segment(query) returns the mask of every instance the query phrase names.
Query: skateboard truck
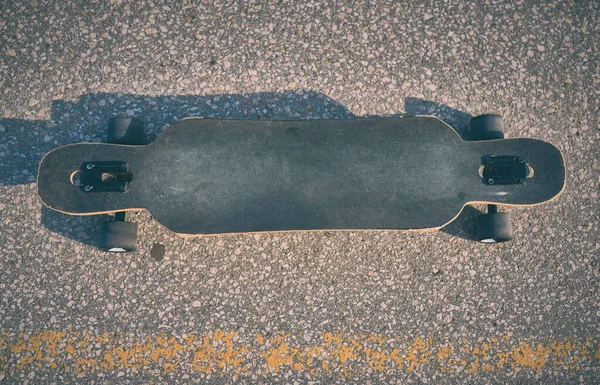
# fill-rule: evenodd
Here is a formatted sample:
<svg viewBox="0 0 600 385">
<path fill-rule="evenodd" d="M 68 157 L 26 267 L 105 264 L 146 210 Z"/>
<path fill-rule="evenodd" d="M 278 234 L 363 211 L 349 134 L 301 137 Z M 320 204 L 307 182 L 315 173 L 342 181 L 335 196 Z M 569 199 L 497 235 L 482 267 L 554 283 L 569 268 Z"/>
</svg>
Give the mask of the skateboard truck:
<svg viewBox="0 0 600 385">
<path fill-rule="evenodd" d="M 501 185 L 524 184 L 526 179 L 528 176 L 528 167 L 524 160 L 517 156 L 504 156 L 488 155 L 484 157 L 483 162 L 481 175 L 484 183 L 490 185 Z"/>
<path fill-rule="evenodd" d="M 86 192 L 126 192 L 128 189 L 128 184 L 132 181 L 133 175 L 129 170 L 129 163 L 120 161 L 93 161 L 83 163 L 81 167 L 80 184 L 82 190 Z"/>
</svg>

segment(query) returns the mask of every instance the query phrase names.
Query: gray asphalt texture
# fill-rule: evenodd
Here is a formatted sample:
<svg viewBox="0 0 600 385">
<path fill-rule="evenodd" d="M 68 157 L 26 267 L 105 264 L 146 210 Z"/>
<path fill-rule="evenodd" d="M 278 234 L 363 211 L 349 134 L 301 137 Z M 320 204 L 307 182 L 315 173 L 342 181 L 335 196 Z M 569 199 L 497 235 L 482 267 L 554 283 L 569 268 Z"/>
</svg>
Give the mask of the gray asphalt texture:
<svg viewBox="0 0 600 385">
<path fill-rule="evenodd" d="M 0 342 L 0 383 L 535 383 L 600 383 L 600 293 L 598 289 L 600 245 L 599 49 L 600 3 L 595 1 L 369 2 L 185 2 L 181 3 L 30 1 L 6 1 L 0 6 Z M 558 199 L 540 206 L 512 210 L 515 239 L 507 244 L 483 245 L 473 242 L 473 220 L 483 207 L 466 208 L 458 219 L 441 231 L 429 233 L 345 232 L 255 234 L 183 239 L 166 231 L 144 211 L 128 216 L 140 226 L 139 251 L 126 255 L 105 254 L 94 248 L 101 217 L 71 217 L 43 208 L 36 195 L 36 171 L 43 154 L 60 145 L 85 141 L 105 141 L 106 120 L 117 115 L 134 116 L 146 121 L 148 142 L 175 121 L 188 116 L 249 119 L 301 119 L 423 114 L 437 115 L 464 135 L 470 116 L 499 112 L 505 119 L 507 137 L 528 137 L 549 141 L 564 153 L 568 175 L 566 190 Z"/>
</svg>

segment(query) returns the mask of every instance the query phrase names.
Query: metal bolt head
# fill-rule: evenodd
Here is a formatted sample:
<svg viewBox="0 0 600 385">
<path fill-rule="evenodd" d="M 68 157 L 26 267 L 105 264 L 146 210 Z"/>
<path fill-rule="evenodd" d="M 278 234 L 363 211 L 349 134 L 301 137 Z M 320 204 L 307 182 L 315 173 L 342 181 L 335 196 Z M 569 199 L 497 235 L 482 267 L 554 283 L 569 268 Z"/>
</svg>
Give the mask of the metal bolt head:
<svg viewBox="0 0 600 385">
<path fill-rule="evenodd" d="M 90 170 L 94 167 L 94 165 L 90 163 L 86 165 L 86 167 L 89 171 Z"/>
<path fill-rule="evenodd" d="M 488 179 L 488 182 L 491 186 L 492 185 L 496 182 L 495 181 L 493 178 L 489 178 L 491 179 Z"/>
<path fill-rule="evenodd" d="M 119 188 L 119 190 L 124 191 L 126 187 L 125 185 L 120 185 Z"/>
<path fill-rule="evenodd" d="M 88 192 L 92 190 L 92 186 L 88 185 L 87 184 L 84 188 L 85 191 Z"/>
</svg>

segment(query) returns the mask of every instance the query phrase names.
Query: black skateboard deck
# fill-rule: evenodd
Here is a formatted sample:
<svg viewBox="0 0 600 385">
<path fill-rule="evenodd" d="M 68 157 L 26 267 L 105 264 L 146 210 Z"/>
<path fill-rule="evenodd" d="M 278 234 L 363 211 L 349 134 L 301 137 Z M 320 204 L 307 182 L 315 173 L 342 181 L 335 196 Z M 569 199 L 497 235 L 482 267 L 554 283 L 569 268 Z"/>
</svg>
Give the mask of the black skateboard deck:
<svg viewBox="0 0 600 385">
<path fill-rule="evenodd" d="M 565 184 L 564 162 L 560 151 L 549 143 L 532 139 L 506 139 L 470 142 L 462 140 L 452 128 L 436 117 L 413 117 L 337 120 L 272 121 L 222 120 L 191 118 L 177 122 L 163 132 L 150 145 L 136 146 L 93 143 L 72 144 L 52 150 L 42 159 L 38 176 L 38 192 L 43 203 L 51 209 L 74 215 L 87 215 L 145 209 L 166 228 L 180 234 L 207 234 L 294 230 L 381 229 L 414 230 L 439 228 L 456 218 L 467 203 L 480 203 L 529 206 L 549 201 L 561 193 Z M 73 183 L 85 174 L 87 179 L 107 180 L 108 185 L 96 184 L 91 189 Z M 102 172 L 92 176 L 88 167 Z"/>
</svg>

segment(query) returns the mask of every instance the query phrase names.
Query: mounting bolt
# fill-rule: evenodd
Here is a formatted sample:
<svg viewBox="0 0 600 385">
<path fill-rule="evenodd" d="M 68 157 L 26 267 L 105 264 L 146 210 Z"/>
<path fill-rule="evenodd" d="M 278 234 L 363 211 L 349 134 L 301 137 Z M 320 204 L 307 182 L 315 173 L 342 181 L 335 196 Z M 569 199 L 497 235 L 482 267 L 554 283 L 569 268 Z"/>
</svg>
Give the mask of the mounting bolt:
<svg viewBox="0 0 600 385">
<path fill-rule="evenodd" d="M 125 191 L 126 186 L 124 185 L 119 185 L 119 190 L 124 191 Z"/>
<path fill-rule="evenodd" d="M 86 166 L 87 169 L 90 170 L 94 167 L 94 165 L 90 163 L 89 162 Z"/>
<path fill-rule="evenodd" d="M 84 188 L 85 191 L 88 192 L 92 190 L 92 186 L 90 185 L 86 185 Z"/>
<path fill-rule="evenodd" d="M 121 168 L 125 170 L 127 167 L 127 163 L 122 163 L 121 166 Z"/>
<path fill-rule="evenodd" d="M 495 181 L 493 178 L 489 178 L 491 179 L 488 179 L 488 182 L 491 186 L 492 185 L 496 182 Z"/>
</svg>

